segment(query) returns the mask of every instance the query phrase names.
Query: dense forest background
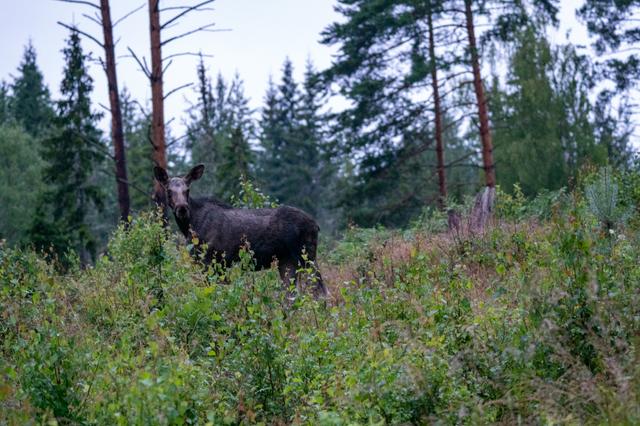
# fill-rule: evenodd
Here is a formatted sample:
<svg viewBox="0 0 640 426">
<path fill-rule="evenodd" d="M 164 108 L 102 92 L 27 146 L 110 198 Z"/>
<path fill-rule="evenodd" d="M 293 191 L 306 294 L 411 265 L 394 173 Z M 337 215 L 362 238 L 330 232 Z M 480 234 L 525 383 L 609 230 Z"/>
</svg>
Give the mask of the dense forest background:
<svg viewBox="0 0 640 426">
<path fill-rule="evenodd" d="M 193 195 L 207 194 L 235 204 L 246 187 L 258 188 L 278 203 L 300 207 L 317 218 L 325 235 L 336 235 L 349 225 L 403 227 L 425 215 L 457 206 L 485 186 L 499 185 L 506 193 L 521 192 L 526 197 L 572 185 L 582 169 L 607 165 L 621 169 L 638 167 L 634 154 L 637 88 L 640 66 L 636 55 L 638 3 L 587 1 L 575 12 L 592 35 L 592 47 L 554 43 L 559 2 L 551 0 L 420 1 L 408 0 L 338 0 L 335 5 L 342 19 L 328 24 L 319 39 L 338 50 L 330 68 L 317 70 L 312 61 L 298 65 L 285 58 L 279 75 L 272 75 L 260 108 L 253 109 L 244 91 L 242 76 L 215 74 L 215 61 L 203 54 L 193 72 L 192 99 L 180 124 L 158 121 L 158 106 L 165 99 L 134 99 L 126 89 L 126 80 L 120 81 L 117 99 L 121 117 L 121 132 L 101 128 L 102 118 L 114 114 L 114 104 L 103 108 L 91 101 L 94 83 L 88 72 L 89 61 L 98 60 L 108 70 L 108 39 L 97 38 L 102 49 L 88 50 L 91 36 L 72 25 L 61 53 L 66 61 L 58 98 L 53 99 L 38 66 L 37 53 L 29 42 L 15 72 L 0 83 L 0 238 L 12 245 L 25 245 L 62 255 L 73 250 L 87 264 L 101 251 L 118 221 L 163 202 L 154 189 L 153 164 L 167 165 L 175 175 L 201 162 L 207 167 L 203 180 L 193 187 Z M 153 87 L 165 70 L 140 62 Z M 165 24 L 180 17 L 181 11 L 165 15 Z M 304 78 L 296 81 L 294 68 L 304 67 Z M 158 157 L 160 138 L 164 154 Z M 118 151 L 118 136 L 125 150 Z M 91 6 L 104 12 L 104 4 Z"/>
</svg>

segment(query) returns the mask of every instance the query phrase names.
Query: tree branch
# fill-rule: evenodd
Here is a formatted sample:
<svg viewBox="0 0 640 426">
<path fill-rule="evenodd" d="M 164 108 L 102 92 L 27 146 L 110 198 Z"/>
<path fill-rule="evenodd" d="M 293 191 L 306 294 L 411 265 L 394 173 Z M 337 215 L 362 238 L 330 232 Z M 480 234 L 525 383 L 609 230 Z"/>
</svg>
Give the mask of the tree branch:
<svg viewBox="0 0 640 426">
<path fill-rule="evenodd" d="M 102 27 L 102 21 L 97 18 L 92 16 L 85 13 L 84 13 L 81 15 L 95 23 L 99 26 Z"/>
<path fill-rule="evenodd" d="M 193 52 L 180 52 L 182 53 L 177 53 L 173 54 L 163 57 L 163 61 L 182 56 L 193 56 L 213 58 L 213 55 Z"/>
<path fill-rule="evenodd" d="M 187 83 L 173 89 L 167 93 L 163 96 L 163 100 L 165 100 L 172 94 L 182 89 L 189 87 L 193 85 L 193 83 Z"/>
<path fill-rule="evenodd" d="M 104 50 L 104 46 L 102 42 L 101 42 L 91 35 L 85 32 L 80 30 L 76 27 L 57 21 L 58 24 L 72 31 L 75 31 L 84 36 L 90 39 L 96 43 Z M 58 0 L 61 1 L 68 1 L 66 0 Z"/>
<path fill-rule="evenodd" d="M 194 33 L 202 31 L 203 32 L 217 32 L 230 31 L 226 29 L 214 30 L 209 29 L 216 24 L 212 23 L 200 27 L 190 31 L 184 33 L 170 38 L 162 42 L 161 41 L 161 46 L 163 46 L 171 42 L 181 38 L 185 37 Z"/>
<path fill-rule="evenodd" d="M 128 51 L 131 53 L 131 57 L 133 57 L 136 61 L 145 75 L 148 77 L 146 78 L 151 78 L 151 73 L 147 66 L 141 61 L 140 60 L 133 50 L 129 47 L 127 47 Z"/>
<path fill-rule="evenodd" d="M 114 28 L 121 22 L 144 7 L 146 3 L 142 3 L 140 6 L 127 13 L 123 16 L 115 21 L 112 26 Z"/>
<path fill-rule="evenodd" d="M 166 23 L 161 24 L 160 28 L 161 30 L 165 28 L 173 22 L 174 22 L 183 16 L 193 11 L 197 10 L 201 7 L 211 3 L 215 0 L 205 0 L 205 1 L 190 7 L 186 7 L 183 11 L 179 13 L 172 18 L 165 22 Z"/>
<path fill-rule="evenodd" d="M 72 3 L 81 4 L 93 7 L 97 9 L 97 10 L 101 10 L 100 9 L 99 5 L 97 5 L 89 1 L 79 0 L 57 0 L 55 1 L 67 3 Z"/>
</svg>

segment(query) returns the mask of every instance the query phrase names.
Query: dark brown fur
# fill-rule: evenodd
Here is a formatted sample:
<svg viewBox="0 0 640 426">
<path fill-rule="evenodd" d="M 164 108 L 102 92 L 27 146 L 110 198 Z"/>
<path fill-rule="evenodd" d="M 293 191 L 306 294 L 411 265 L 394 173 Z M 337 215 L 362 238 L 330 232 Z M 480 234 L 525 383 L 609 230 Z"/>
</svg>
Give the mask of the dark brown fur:
<svg viewBox="0 0 640 426">
<path fill-rule="evenodd" d="M 183 178 L 169 178 L 163 169 L 156 167 L 155 175 L 167 192 L 169 203 L 181 231 L 189 242 L 195 235 L 202 244 L 206 244 L 205 262 L 209 263 L 215 260 L 225 265 L 229 265 L 239 259 L 240 249 L 247 244 L 254 254 L 256 269 L 267 269 L 277 260 L 281 277 L 287 288 L 290 278 L 296 277 L 296 270 L 305 265 L 304 254 L 307 260 L 315 263 L 319 228 L 315 220 L 306 213 L 294 207 L 284 206 L 272 209 L 247 209 L 233 208 L 213 198 L 189 198 L 189 184 L 201 177 L 203 169 L 197 166 Z M 320 274 L 314 264 L 316 283 L 313 295 L 325 296 L 327 291 Z"/>
</svg>

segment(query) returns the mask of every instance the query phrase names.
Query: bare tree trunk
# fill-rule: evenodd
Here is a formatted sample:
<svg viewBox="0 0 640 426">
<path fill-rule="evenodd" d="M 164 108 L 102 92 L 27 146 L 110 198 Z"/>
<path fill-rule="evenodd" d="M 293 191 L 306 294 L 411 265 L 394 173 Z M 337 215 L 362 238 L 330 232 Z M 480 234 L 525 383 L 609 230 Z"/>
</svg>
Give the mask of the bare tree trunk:
<svg viewBox="0 0 640 426">
<path fill-rule="evenodd" d="M 431 65 L 431 70 L 432 84 L 434 103 L 436 141 L 437 169 L 439 189 L 438 207 L 444 210 L 444 205 L 447 194 L 444 155 L 443 124 L 441 106 L 441 100 L 439 91 L 437 70 L 432 12 L 429 9 L 428 18 L 429 40 L 429 53 Z"/>
<path fill-rule="evenodd" d="M 466 25 L 469 43 L 474 81 L 474 86 L 476 97 L 480 127 L 480 132 L 482 147 L 482 157 L 487 187 L 491 188 L 495 187 L 496 182 L 495 171 L 495 164 L 493 158 L 493 150 L 491 133 L 489 123 L 486 98 L 484 91 L 479 61 L 479 57 L 476 40 L 474 26 L 472 8 L 472 0 L 464 0 L 465 6 Z"/>
<path fill-rule="evenodd" d="M 152 159 L 155 165 L 165 168 L 167 168 L 165 135 L 164 110 L 163 77 L 161 46 L 161 30 L 159 4 L 159 0 L 149 0 L 150 37 L 151 53 L 151 68 L 150 77 L 152 97 L 152 128 L 151 135 L 153 147 Z M 154 201 L 164 209 L 166 206 L 166 197 L 163 189 L 157 181 L 154 181 Z"/>
<path fill-rule="evenodd" d="M 111 133 L 114 149 L 116 173 L 116 180 L 118 196 L 118 201 L 121 221 L 127 223 L 130 212 L 130 200 L 127 175 L 122 118 L 117 80 L 115 56 L 113 36 L 113 28 L 111 20 L 109 0 L 101 0 L 100 3 L 104 41 L 105 59 L 105 70 L 107 78 L 111 115 Z"/>
</svg>

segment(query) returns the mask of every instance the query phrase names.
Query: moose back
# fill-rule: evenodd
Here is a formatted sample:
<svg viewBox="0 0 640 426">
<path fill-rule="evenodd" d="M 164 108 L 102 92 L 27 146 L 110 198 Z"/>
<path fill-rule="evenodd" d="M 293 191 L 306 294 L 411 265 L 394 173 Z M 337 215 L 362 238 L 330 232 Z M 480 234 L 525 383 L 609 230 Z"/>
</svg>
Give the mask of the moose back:
<svg viewBox="0 0 640 426">
<path fill-rule="evenodd" d="M 318 297 L 327 295 L 327 289 L 315 264 L 318 240 L 319 227 L 313 218 L 301 210 L 293 207 L 285 206 L 274 208 L 252 209 L 234 208 L 213 198 L 192 198 L 189 194 L 190 185 L 204 174 L 204 165 L 197 165 L 182 177 L 169 177 L 166 170 L 160 167 L 153 168 L 155 177 L 165 190 L 169 207 L 172 209 L 177 225 L 188 241 L 195 237 L 206 244 L 207 250 L 204 257 L 205 262 L 209 263 L 215 260 L 226 265 L 238 260 L 241 248 L 248 244 L 254 255 L 257 269 L 268 268 L 277 260 L 279 272 L 284 284 L 288 287 L 291 278 L 299 280 L 295 270 L 305 266 L 305 260 L 310 261 L 314 271 L 314 295 Z"/>
</svg>

